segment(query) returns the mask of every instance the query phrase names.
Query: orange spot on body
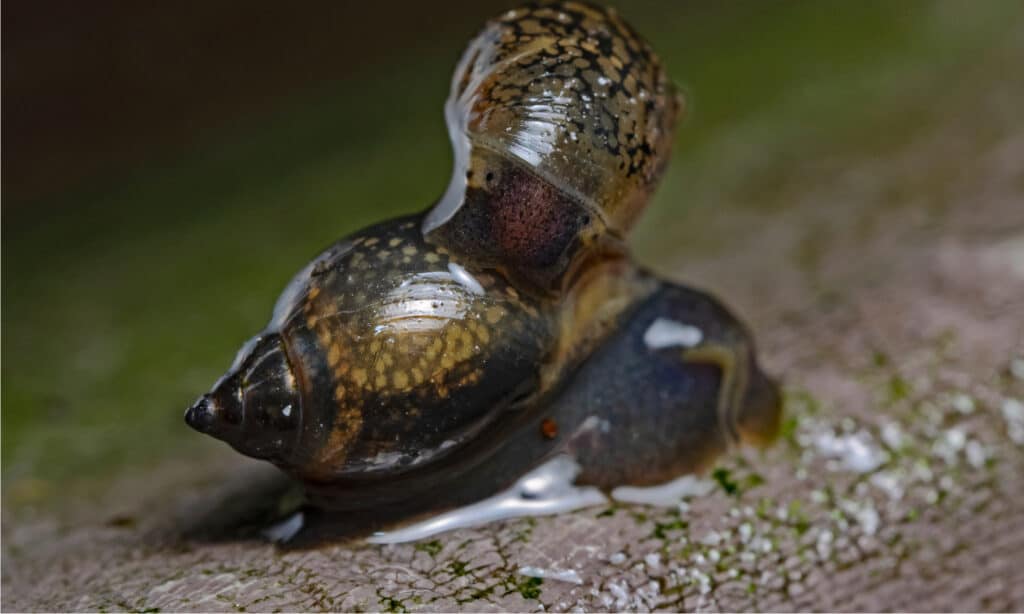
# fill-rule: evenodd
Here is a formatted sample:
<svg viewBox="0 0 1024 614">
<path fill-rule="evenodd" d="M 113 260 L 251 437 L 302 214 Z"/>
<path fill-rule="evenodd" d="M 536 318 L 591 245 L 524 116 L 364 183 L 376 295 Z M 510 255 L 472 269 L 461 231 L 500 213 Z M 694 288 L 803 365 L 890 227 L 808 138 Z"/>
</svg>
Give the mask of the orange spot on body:
<svg viewBox="0 0 1024 614">
<path fill-rule="evenodd" d="M 541 423 L 541 434 L 546 439 L 551 440 L 557 437 L 558 431 L 557 423 L 552 418 L 544 418 Z"/>
</svg>

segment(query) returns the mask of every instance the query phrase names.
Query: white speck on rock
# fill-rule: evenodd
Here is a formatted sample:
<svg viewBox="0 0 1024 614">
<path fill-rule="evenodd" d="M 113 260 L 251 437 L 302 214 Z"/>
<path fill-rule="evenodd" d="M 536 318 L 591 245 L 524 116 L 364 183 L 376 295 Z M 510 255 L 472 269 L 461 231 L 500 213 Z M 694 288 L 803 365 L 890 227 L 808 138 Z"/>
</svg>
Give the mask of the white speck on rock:
<svg viewBox="0 0 1024 614">
<path fill-rule="evenodd" d="M 841 507 L 845 513 L 853 517 L 865 535 L 874 535 L 878 530 L 880 523 L 880 517 L 872 502 L 868 500 L 858 502 L 853 500 L 846 499 L 841 502 Z"/>
<path fill-rule="evenodd" d="M 960 429 L 950 429 L 946 434 L 946 440 L 952 448 L 958 451 L 962 450 L 966 442 L 966 434 Z"/>
<path fill-rule="evenodd" d="M 1001 412 L 1007 425 L 1007 431 L 1008 435 L 1013 442 L 1019 445 L 1024 445 L 1024 405 L 1018 399 L 1009 398 L 1005 399 L 1001 407 Z"/>
<path fill-rule="evenodd" d="M 1001 410 L 1004 418 L 1007 422 L 1018 422 L 1024 419 L 1024 405 L 1018 399 L 1009 398 L 1004 400 Z"/>
<path fill-rule="evenodd" d="M 720 544 L 722 540 L 720 535 L 717 531 L 712 531 L 707 534 L 704 537 L 701 541 L 702 544 L 712 546 Z"/>
<path fill-rule="evenodd" d="M 1011 360 L 1009 368 L 1011 375 L 1015 378 L 1021 381 L 1024 381 L 1024 357 L 1017 357 Z"/>
<path fill-rule="evenodd" d="M 629 603 L 630 599 L 624 583 L 620 584 L 615 582 L 608 582 L 608 589 L 615 598 L 615 608 L 621 611 L 625 609 Z"/>
<path fill-rule="evenodd" d="M 756 551 L 759 551 L 763 553 L 767 553 L 771 551 L 773 547 L 771 541 L 763 537 L 756 537 L 751 544 L 751 548 Z"/>
<path fill-rule="evenodd" d="M 705 595 L 710 592 L 711 588 L 710 583 L 710 577 L 706 574 L 694 568 L 690 573 L 698 585 L 698 590 L 701 595 Z"/>
<path fill-rule="evenodd" d="M 966 443 L 966 434 L 960 429 L 954 428 L 946 431 L 942 436 L 933 443 L 932 450 L 933 454 L 941 458 L 948 465 L 956 465 L 959 453 L 964 447 Z"/>
<path fill-rule="evenodd" d="M 974 412 L 975 408 L 974 400 L 966 394 L 961 393 L 954 396 L 951 401 L 952 407 L 961 414 L 970 414 Z"/>
<path fill-rule="evenodd" d="M 517 572 L 521 575 L 536 578 L 549 579 L 581 585 L 583 581 L 576 570 L 567 570 L 547 569 L 531 566 L 521 566 Z"/>
<path fill-rule="evenodd" d="M 903 440 L 903 435 L 899 424 L 892 422 L 888 422 L 881 428 L 881 437 L 883 442 L 892 449 L 898 449 L 901 447 Z"/>
<path fill-rule="evenodd" d="M 1005 270 L 1010 272 L 1019 278 L 1024 280 L 1024 237 L 1017 236 L 992 244 L 982 254 L 982 259 L 988 266 Z"/>
<path fill-rule="evenodd" d="M 150 596 L 153 596 L 155 594 L 160 594 L 165 593 L 176 587 L 185 580 L 179 579 L 177 580 L 170 580 L 159 585 L 155 587 L 150 590 Z"/>
<path fill-rule="evenodd" d="M 934 479 L 934 475 L 928 463 L 923 459 L 922 459 L 915 463 L 912 472 L 912 477 L 917 481 L 926 483 L 930 482 Z"/>
<path fill-rule="evenodd" d="M 988 457 L 988 452 L 984 445 L 978 441 L 971 439 L 966 445 L 965 450 L 965 454 L 969 464 L 976 469 L 983 467 Z"/>
<path fill-rule="evenodd" d="M 860 524 L 865 534 L 870 535 L 876 534 L 880 523 L 880 517 L 876 509 L 872 506 L 864 506 L 860 511 L 857 516 L 858 523 Z"/>
<path fill-rule="evenodd" d="M 816 448 L 822 455 L 839 460 L 842 468 L 858 473 L 868 473 L 876 469 L 887 460 L 887 454 L 876 446 L 869 433 L 863 430 L 850 435 L 837 436 L 831 432 L 825 432 L 818 435 L 815 439 Z"/>
<path fill-rule="evenodd" d="M 820 559 L 827 560 L 830 558 L 832 551 L 832 543 L 834 538 L 833 533 L 829 530 L 823 530 L 819 535 L 816 541 L 816 550 Z"/>
<path fill-rule="evenodd" d="M 905 489 L 897 475 L 892 472 L 878 472 L 870 476 L 870 483 L 887 494 L 891 500 L 898 500 L 902 498 L 905 492 Z"/>
</svg>

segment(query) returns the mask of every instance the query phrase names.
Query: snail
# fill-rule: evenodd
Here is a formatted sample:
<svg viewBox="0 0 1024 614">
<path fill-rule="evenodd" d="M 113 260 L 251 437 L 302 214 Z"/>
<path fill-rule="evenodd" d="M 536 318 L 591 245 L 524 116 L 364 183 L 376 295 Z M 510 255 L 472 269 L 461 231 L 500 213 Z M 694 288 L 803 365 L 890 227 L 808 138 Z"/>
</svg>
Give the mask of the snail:
<svg viewBox="0 0 1024 614">
<path fill-rule="evenodd" d="M 618 486 L 652 486 L 707 467 L 716 454 L 738 442 L 766 443 L 778 429 L 780 406 L 776 384 L 759 368 L 750 332 L 711 296 L 660 279 L 632 263 L 625 239 L 655 189 L 669 159 L 673 129 L 683 103 L 653 51 L 614 11 L 576 2 L 557 2 L 519 7 L 487 23 L 465 51 L 454 74 L 445 114 L 454 153 L 454 173 L 442 197 L 426 211 L 373 225 L 333 244 L 294 277 L 275 305 L 269 326 L 242 347 L 229 371 L 186 412 L 186 423 L 252 457 L 268 460 L 302 483 L 312 508 L 398 521 L 495 497 L 544 466 L 557 467 L 569 487 L 609 492 Z"/>
</svg>

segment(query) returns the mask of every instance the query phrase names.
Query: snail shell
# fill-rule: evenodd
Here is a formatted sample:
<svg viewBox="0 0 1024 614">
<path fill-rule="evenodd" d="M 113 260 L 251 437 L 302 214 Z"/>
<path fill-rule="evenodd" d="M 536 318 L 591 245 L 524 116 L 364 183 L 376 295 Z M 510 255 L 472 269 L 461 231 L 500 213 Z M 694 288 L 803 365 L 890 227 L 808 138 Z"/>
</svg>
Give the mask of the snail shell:
<svg viewBox="0 0 1024 614">
<path fill-rule="evenodd" d="M 488 496 L 555 453 L 569 453 L 583 465 L 578 481 L 609 489 L 618 484 L 648 484 L 705 466 L 713 455 L 732 443 L 770 438 L 778 423 L 778 392 L 757 366 L 750 336 L 730 313 L 706 295 L 659 280 L 631 264 L 623 239 L 652 193 L 669 156 L 671 131 L 681 104 L 654 53 L 614 12 L 569 1 L 517 9 L 488 24 L 470 45 L 456 71 L 445 112 L 455 152 L 455 169 L 447 190 L 432 210 L 370 227 L 336 243 L 298 273 L 277 303 L 269 326 L 243 347 L 227 374 L 186 412 L 186 422 L 253 457 L 269 460 L 304 483 L 315 505 L 396 518 Z"/>
<path fill-rule="evenodd" d="M 242 349 L 227 376 L 189 412 L 190 425 L 227 441 L 242 453 L 272 461 L 301 479 L 325 481 L 401 472 L 448 453 L 475 434 L 481 427 L 538 386 L 538 363 L 554 338 L 553 302 L 541 303 L 519 293 L 500 276 L 465 269 L 442 248 L 426 244 L 419 229 L 420 215 L 380 224 L 334 245 L 299 273 L 279 300 L 270 326 Z"/>
<path fill-rule="evenodd" d="M 669 159 L 673 129 L 681 102 L 655 53 L 613 10 L 571 2 L 518 8 L 487 24 L 465 51 L 453 77 L 445 112 L 456 165 L 447 191 L 424 220 L 424 233 L 483 265 L 492 266 L 544 288 L 564 290 L 565 273 L 601 252 L 623 250 L 617 243 L 630 230 L 651 195 Z"/>
</svg>

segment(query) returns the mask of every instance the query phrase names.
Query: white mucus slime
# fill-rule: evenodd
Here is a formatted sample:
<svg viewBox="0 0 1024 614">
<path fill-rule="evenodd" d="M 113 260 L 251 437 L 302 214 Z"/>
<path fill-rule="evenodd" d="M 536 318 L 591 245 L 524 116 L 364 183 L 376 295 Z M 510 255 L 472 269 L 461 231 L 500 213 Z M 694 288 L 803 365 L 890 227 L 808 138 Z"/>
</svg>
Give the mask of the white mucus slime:
<svg viewBox="0 0 1024 614">
<path fill-rule="evenodd" d="M 305 522 L 304 515 L 301 511 L 295 513 L 286 519 L 263 530 L 263 536 L 267 539 L 274 542 L 284 543 L 289 541 L 301 530 Z"/>
<path fill-rule="evenodd" d="M 580 471 L 580 465 L 568 455 L 562 454 L 552 458 L 520 478 L 512 487 L 491 497 L 455 510 L 442 513 L 423 521 L 391 530 L 375 533 L 367 539 L 370 543 L 387 544 L 417 541 L 447 531 L 478 526 L 494 521 L 514 518 L 551 515 L 610 503 L 608 499 L 598 488 L 572 484 Z M 666 507 L 676 506 L 681 498 L 707 495 L 715 487 L 713 482 L 690 475 L 686 475 L 664 484 L 650 487 L 621 486 L 612 490 L 611 497 L 616 501 Z M 579 583 L 579 577 L 573 571 L 555 571 L 524 567 L 519 573 L 536 577 L 549 577 L 568 582 Z M 543 576 L 534 574 L 541 572 L 548 574 Z"/>
<path fill-rule="evenodd" d="M 711 492 L 715 488 L 715 483 L 709 480 L 701 479 L 693 475 L 685 475 L 664 484 L 647 487 L 619 486 L 612 490 L 611 495 L 612 499 L 625 503 L 642 504 L 663 507 L 675 506 L 682 498 L 703 496 Z"/>
<path fill-rule="evenodd" d="M 458 509 L 443 513 L 423 521 L 389 531 L 375 533 L 368 538 L 368 542 L 382 544 L 416 541 L 450 530 L 477 526 L 499 520 L 528 516 L 550 515 L 608 503 L 599 489 L 592 487 L 575 487 L 573 481 L 580 470 L 579 465 L 567 455 L 558 455 L 520 478 L 512 487 L 494 496 Z"/>
</svg>

